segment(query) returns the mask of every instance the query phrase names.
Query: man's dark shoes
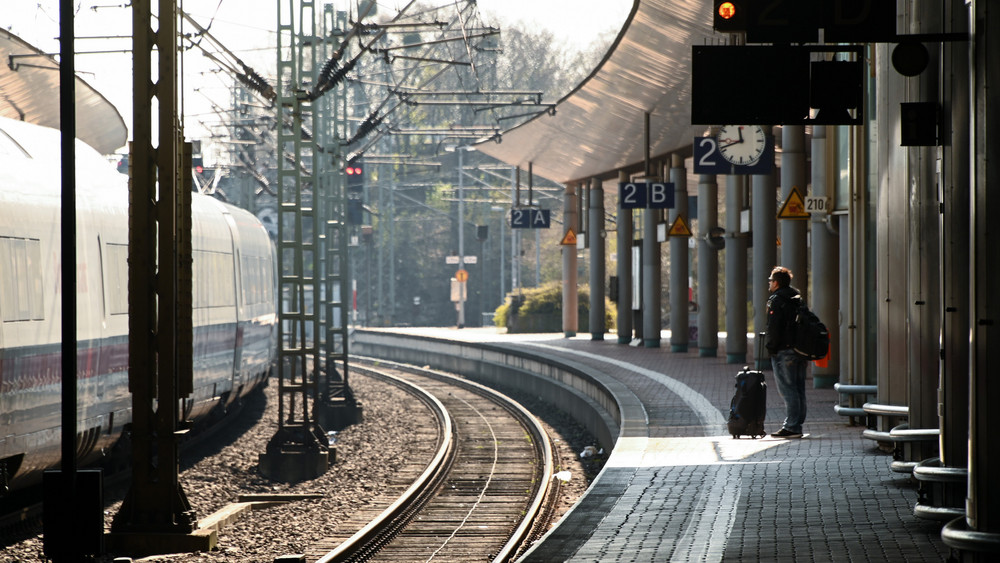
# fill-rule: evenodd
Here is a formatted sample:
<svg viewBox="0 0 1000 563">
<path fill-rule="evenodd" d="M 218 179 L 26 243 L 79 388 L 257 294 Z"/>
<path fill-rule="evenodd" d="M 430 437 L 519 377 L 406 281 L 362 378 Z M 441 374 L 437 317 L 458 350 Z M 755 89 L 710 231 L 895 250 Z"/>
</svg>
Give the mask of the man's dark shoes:
<svg viewBox="0 0 1000 563">
<path fill-rule="evenodd" d="M 785 428 L 783 428 L 778 431 L 771 434 L 772 437 L 781 438 L 801 438 L 803 433 L 797 432 L 793 432 Z"/>
</svg>

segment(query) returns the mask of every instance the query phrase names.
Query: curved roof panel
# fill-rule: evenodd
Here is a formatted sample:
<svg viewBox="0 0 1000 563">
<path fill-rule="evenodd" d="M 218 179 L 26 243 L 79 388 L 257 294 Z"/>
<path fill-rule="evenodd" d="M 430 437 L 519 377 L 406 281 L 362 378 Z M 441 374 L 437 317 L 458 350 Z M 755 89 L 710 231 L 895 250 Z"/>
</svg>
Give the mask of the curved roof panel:
<svg viewBox="0 0 1000 563">
<path fill-rule="evenodd" d="M 703 0 L 637 0 L 622 30 L 603 61 L 585 81 L 556 104 L 555 115 L 542 114 L 504 133 L 500 143 L 482 142 L 476 149 L 509 164 L 526 168 L 531 162 L 535 174 L 563 183 L 599 175 L 644 161 L 644 113 L 650 112 L 650 153 L 656 155 L 686 149 L 705 127 L 690 124 L 690 66 L 692 45 L 708 43 L 713 35 L 710 3 Z"/>
<path fill-rule="evenodd" d="M 4 64 L 0 68 L 0 116 L 59 129 L 60 124 L 58 63 L 50 56 L 43 53 L 31 45 L 5 30 L 0 29 L 0 55 Z M 126 144 L 127 128 L 121 115 L 111 103 L 87 83 L 78 77 L 76 81 L 77 137 L 103 154 L 110 154 Z"/>
</svg>

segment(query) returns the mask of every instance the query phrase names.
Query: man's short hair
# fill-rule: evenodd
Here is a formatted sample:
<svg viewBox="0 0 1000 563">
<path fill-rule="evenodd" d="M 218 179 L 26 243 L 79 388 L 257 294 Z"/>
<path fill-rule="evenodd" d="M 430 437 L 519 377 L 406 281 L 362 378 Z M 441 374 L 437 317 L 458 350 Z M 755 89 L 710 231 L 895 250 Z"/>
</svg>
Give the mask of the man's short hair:
<svg viewBox="0 0 1000 563">
<path fill-rule="evenodd" d="M 777 282 L 780 287 L 786 287 L 790 285 L 793 275 L 789 269 L 781 266 L 777 266 L 772 269 L 769 280 L 773 280 Z"/>
</svg>

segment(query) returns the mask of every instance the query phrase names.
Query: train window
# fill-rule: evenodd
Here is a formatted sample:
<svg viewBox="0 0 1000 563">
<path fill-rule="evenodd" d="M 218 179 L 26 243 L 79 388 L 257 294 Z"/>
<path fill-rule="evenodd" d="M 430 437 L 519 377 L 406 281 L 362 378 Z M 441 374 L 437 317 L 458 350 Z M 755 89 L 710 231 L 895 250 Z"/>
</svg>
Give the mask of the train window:
<svg viewBox="0 0 1000 563">
<path fill-rule="evenodd" d="M 108 300 L 108 313 L 113 315 L 128 314 L 127 286 L 128 276 L 128 246 L 124 244 L 106 244 L 106 258 L 105 269 Z"/>
<path fill-rule="evenodd" d="M 42 320 L 44 316 L 44 300 L 42 278 L 41 249 L 39 240 L 7 237 L 0 237 L 0 309 L 3 322 L 13 322 L 35 320 Z"/>
<path fill-rule="evenodd" d="M 193 269 L 193 294 L 194 308 L 200 308 L 234 306 L 236 302 L 235 289 L 235 275 L 233 257 L 231 253 L 203 251 L 197 250 L 192 253 L 194 258 Z"/>
<path fill-rule="evenodd" d="M 242 297 L 244 305 L 254 305 L 266 302 L 266 288 L 268 269 L 268 264 L 265 258 L 257 256 L 248 256 L 244 255 L 241 260 L 242 275 L 243 283 Z"/>
</svg>

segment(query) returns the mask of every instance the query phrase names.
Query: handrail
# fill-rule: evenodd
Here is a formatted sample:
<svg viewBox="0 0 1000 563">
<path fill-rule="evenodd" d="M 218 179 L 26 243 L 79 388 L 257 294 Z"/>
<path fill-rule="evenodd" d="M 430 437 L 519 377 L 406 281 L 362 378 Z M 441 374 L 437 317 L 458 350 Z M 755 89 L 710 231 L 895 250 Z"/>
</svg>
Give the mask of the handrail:
<svg viewBox="0 0 1000 563">
<path fill-rule="evenodd" d="M 982 532 L 969 529 L 966 518 L 962 516 L 947 523 L 942 529 L 941 536 L 945 544 L 954 549 L 983 553 L 995 553 L 1000 552 L 1000 534 L 991 532 Z"/>
<path fill-rule="evenodd" d="M 913 474 L 916 479 L 923 481 L 946 483 L 967 483 L 968 479 L 968 469 L 961 467 L 956 467 L 940 466 L 940 457 L 933 457 L 921 461 L 914 470 Z"/>
</svg>

